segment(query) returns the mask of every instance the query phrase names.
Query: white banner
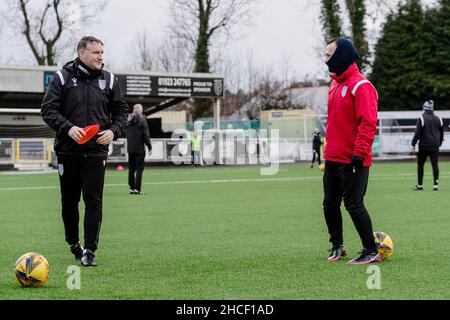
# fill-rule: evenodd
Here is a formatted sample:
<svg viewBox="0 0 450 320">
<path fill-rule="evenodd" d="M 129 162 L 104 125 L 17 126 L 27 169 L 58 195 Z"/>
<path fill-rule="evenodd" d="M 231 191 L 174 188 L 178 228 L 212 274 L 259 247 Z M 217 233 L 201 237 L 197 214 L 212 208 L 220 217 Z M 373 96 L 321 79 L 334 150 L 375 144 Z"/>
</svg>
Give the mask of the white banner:
<svg viewBox="0 0 450 320">
<path fill-rule="evenodd" d="M 415 133 L 389 133 L 387 134 L 382 134 L 380 137 L 381 147 L 382 153 L 406 153 L 410 152 L 411 148 L 411 144 L 414 134 Z M 440 149 L 441 152 L 450 152 L 450 132 L 444 132 L 444 140 L 442 145 Z"/>
</svg>

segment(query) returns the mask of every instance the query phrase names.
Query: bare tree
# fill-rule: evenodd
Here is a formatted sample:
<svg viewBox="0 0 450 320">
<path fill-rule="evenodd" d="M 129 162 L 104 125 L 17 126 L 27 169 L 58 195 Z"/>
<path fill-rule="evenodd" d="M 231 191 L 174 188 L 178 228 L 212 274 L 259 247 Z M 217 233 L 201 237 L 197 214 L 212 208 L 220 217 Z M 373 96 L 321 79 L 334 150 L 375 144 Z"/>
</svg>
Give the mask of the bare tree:
<svg viewBox="0 0 450 320">
<path fill-rule="evenodd" d="M 367 10 L 368 8 L 366 15 L 369 20 L 370 20 L 369 23 L 375 24 L 378 20 L 383 19 L 391 12 L 395 10 L 395 9 L 402 0 L 368 0 L 366 6 L 367 4 Z"/>
<path fill-rule="evenodd" d="M 297 76 L 293 70 L 292 67 L 293 63 L 292 60 L 292 56 L 286 52 L 283 52 L 280 58 L 279 63 L 278 70 L 279 68 L 279 76 L 280 82 L 283 88 L 287 89 L 294 85 L 297 80 Z"/>
<path fill-rule="evenodd" d="M 209 55 L 211 42 L 213 38 L 223 34 L 228 38 L 236 37 L 235 31 L 237 26 L 248 25 L 251 23 L 251 14 L 257 0 L 170 0 L 169 4 L 169 8 L 172 18 L 172 22 L 169 26 L 169 30 L 177 37 L 184 40 L 188 44 L 192 55 L 195 59 L 195 72 L 210 72 Z M 186 26 L 194 26 L 193 28 Z"/>
<path fill-rule="evenodd" d="M 75 2 L 68 0 L 44 0 L 39 2 L 27 0 L 9 0 L 8 20 L 12 28 L 20 31 L 23 35 L 36 61 L 40 65 L 56 65 L 58 56 L 64 49 L 64 41 L 70 38 L 70 31 L 74 30 L 81 25 L 87 25 L 91 23 L 99 8 L 106 6 L 106 1 L 100 1 L 93 4 L 85 0 Z"/>
<path fill-rule="evenodd" d="M 143 31 L 135 35 L 132 46 L 133 57 L 132 68 L 137 70 L 148 71 L 154 70 L 156 66 L 156 58 L 154 42 L 152 46 L 152 40 L 149 34 L 145 29 Z"/>
<path fill-rule="evenodd" d="M 251 15 L 255 10 L 255 3 L 259 0 L 170 0 L 169 5 L 170 14 L 172 18 L 172 22 L 168 27 L 170 32 L 176 37 L 184 41 L 187 50 L 194 62 L 194 72 L 208 73 L 211 72 L 210 55 L 211 46 L 222 38 L 228 40 L 232 38 L 236 38 L 240 35 L 237 31 L 237 27 L 251 24 Z M 196 104 L 194 116 L 211 116 L 211 104 L 207 101 L 203 101 L 197 100 Z"/>
<path fill-rule="evenodd" d="M 170 37 L 169 34 L 167 37 L 163 37 L 164 40 L 157 45 L 156 50 L 156 57 L 159 69 L 166 72 L 187 73 L 191 72 L 193 68 L 194 63 L 190 56 L 186 54 L 186 49 L 185 44 L 181 40 L 174 37 Z"/>
<path fill-rule="evenodd" d="M 130 64 L 129 67 L 136 70 L 153 71 L 162 71 L 176 73 L 188 73 L 192 71 L 193 63 L 188 54 L 186 56 L 185 44 L 175 37 L 165 34 L 162 35 L 160 40 L 152 38 L 147 30 L 143 30 L 136 34 L 130 46 L 132 52 L 133 60 Z"/>
</svg>

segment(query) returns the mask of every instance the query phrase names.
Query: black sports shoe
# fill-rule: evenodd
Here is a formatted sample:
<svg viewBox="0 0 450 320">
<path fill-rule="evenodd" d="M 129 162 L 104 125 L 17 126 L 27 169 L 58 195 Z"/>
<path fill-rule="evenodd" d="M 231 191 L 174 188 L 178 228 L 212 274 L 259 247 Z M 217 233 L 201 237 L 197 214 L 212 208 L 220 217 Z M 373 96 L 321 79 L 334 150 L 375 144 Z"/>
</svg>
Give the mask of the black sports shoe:
<svg viewBox="0 0 450 320">
<path fill-rule="evenodd" d="M 371 263 L 378 263 L 382 262 L 382 259 L 378 252 L 374 253 L 375 252 L 370 252 L 365 249 L 364 249 L 360 252 L 360 256 L 357 257 L 349 261 L 348 260 L 348 264 L 357 265 L 363 265 Z"/>
<path fill-rule="evenodd" d="M 345 247 L 342 245 L 338 245 L 340 246 L 334 246 L 329 250 L 330 252 L 330 254 L 327 260 L 332 262 L 337 261 L 341 259 L 346 256 L 346 254 Z"/>
<path fill-rule="evenodd" d="M 97 264 L 94 253 L 90 250 L 89 249 L 85 249 L 82 256 L 81 261 L 82 266 L 97 266 Z"/>
<path fill-rule="evenodd" d="M 83 252 L 83 248 L 79 242 L 73 245 L 70 245 L 70 249 L 76 260 L 81 260 L 81 259 Z"/>
<path fill-rule="evenodd" d="M 438 191 L 439 188 L 438 185 L 434 184 L 436 185 L 433 185 L 433 191 Z"/>
<path fill-rule="evenodd" d="M 145 193 L 143 191 L 135 190 L 135 194 L 140 195 L 145 195 Z"/>
<path fill-rule="evenodd" d="M 423 186 L 421 185 L 417 185 L 413 187 L 413 190 L 418 191 L 422 191 L 423 190 Z"/>
<path fill-rule="evenodd" d="M 133 189 L 130 189 L 129 194 L 137 194 L 137 191 Z"/>
</svg>

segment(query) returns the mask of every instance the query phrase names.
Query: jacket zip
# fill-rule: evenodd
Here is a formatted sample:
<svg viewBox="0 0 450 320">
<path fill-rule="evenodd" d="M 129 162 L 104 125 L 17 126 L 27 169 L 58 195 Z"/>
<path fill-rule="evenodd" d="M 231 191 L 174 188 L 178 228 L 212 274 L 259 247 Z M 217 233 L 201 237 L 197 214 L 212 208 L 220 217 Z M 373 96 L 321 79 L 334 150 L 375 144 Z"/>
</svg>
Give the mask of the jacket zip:
<svg viewBox="0 0 450 320">
<path fill-rule="evenodd" d="M 86 105 L 86 112 L 85 116 L 86 121 L 86 125 L 88 125 L 89 111 L 89 102 L 88 89 L 89 81 L 88 79 L 85 83 L 85 87 Z M 87 157 L 87 144 L 85 144 L 84 147 L 85 150 L 84 157 Z"/>
</svg>

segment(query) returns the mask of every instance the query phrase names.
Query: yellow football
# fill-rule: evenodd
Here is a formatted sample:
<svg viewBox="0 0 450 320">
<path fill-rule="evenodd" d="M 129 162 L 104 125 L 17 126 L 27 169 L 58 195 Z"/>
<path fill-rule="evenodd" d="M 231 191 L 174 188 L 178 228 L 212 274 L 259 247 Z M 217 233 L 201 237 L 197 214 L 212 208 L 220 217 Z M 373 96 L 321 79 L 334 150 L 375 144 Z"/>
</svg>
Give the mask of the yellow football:
<svg viewBox="0 0 450 320">
<path fill-rule="evenodd" d="M 394 246 L 391 237 L 387 234 L 383 232 L 374 232 L 374 237 L 378 252 L 383 260 L 387 260 L 392 254 L 394 250 Z"/>
<path fill-rule="evenodd" d="M 14 269 L 14 275 L 19 284 L 24 287 L 39 287 L 45 284 L 48 280 L 49 266 L 47 259 L 43 256 L 37 253 L 31 252 L 23 255 L 16 261 Z"/>
</svg>

